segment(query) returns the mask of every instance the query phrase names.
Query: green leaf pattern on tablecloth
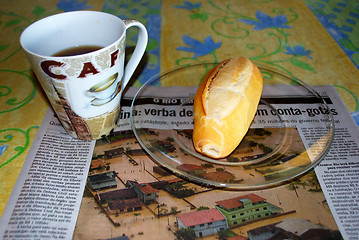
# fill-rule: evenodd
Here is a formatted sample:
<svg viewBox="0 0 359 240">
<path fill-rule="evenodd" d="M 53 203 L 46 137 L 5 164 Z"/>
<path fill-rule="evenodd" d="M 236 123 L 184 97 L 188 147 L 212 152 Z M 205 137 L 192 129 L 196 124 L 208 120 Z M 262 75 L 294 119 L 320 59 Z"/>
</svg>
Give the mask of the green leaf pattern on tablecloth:
<svg viewBox="0 0 359 240">
<path fill-rule="evenodd" d="M 12 96 L 11 94 L 16 94 L 16 91 L 13 91 L 11 86 L 0 85 L 0 114 L 4 114 L 18 109 L 22 107 L 28 103 L 35 97 L 36 91 L 35 79 L 28 73 L 28 69 L 23 70 L 25 71 L 20 71 L 12 69 L 8 69 L 7 62 L 11 61 L 11 58 L 18 53 L 21 49 L 19 42 L 10 43 L 3 39 L 0 42 L 0 52 L 1 56 L 0 61 L 0 74 L 5 72 L 15 74 L 20 76 L 13 79 L 17 79 L 21 82 L 17 83 L 22 85 L 25 77 L 25 81 L 29 81 L 31 87 L 28 92 L 28 95 L 23 96 L 17 95 Z M 33 19 L 29 19 L 19 15 L 14 12 L 0 12 L 1 15 L 5 16 L 9 19 L 0 25 L 1 28 L 12 28 L 14 32 L 21 32 L 29 25 L 33 22 L 39 19 L 48 15 L 53 14 L 48 12 L 42 7 L 36 6 L 32 11 L 34 17 Z M 17 46 L 10 52 L 5 51 L 10 48 L 10 46 Z"/>
<path fill-rule="evenodd" d="M 36 91 L 36 87 L 35 80 L 30 73 L 30 69 L 19 70 L 15 70 L 9 67 L 9 65 L 16 54 L 17 55 L 21 49 L 19 42 L 8 42 L 4 38 L 0 40 L 0 77 L 3 81 L 0 84 L 0 115 L 5 116 L 9 115 L 8 119 L 11 119 L 10 114 L 15 111 L 20 109 L 28 104 L 35 97 Z M 24 152 L 30 146 L 30 138 L 29 133 L 31 129 L 38 128 L 37 126 L 32 126 L 27 130 L 25 131 L 19 128 L 2 128 L 6 126 L 2 126 L 0 129 L 0 168 L 1 168 L 10 163 Z M 7 20 L 0 23 L 0 29 L 8 31 L 10 28 L 15 33 L 21 32 L 29 25 L 33 22 L 51 13 L 46 14 L 46 10 L 40 6 L 36 6 L 32 11 L 33 19 L 29 19 L 14 12 L 0 12 L 0 14 Z M 23 145 L 19 146 L 14 146 L 14 139 L 20 139 L 23 141 Z M 23 86 L 22 91 L 17 91 L 19 85 Z M 9 76 L 11 77 L 11 81 L 6 81 Z"/>
<path fill-rule="evenodd" d="M 195 3 L 191 3 L 187 1 L 183 1 L 183 5 L 173 5 L 174 8 L 182 9 L 189 12 L 189 17 L 193 20 L 199 19 L 203 22 L 207 21 L 210 15 L 212 20 L 211 27 L 213 34 L 218 35 L 224 38 L 245 39 L 258 31 L 266 30 L 266 37 L 273 39 L 278 43 L 276 49 L 270 50 L 264 45 L 259 43 L 247 43 L 246 47 L 250 50 L 261 50 L 258 54 L 249 58 L 258 62 L 267 64 L 293 75 L 285 66 L 283 63 L 288 62 L 297 68 L 313 72 L 317 72 L 311 64 L 312 57 L 309 55 L 312 51 L 299 44 L 294 45 L 289 42 L 288 37 L 291 34 L 285 31 L 293 27 L 290 24 L 297 20 L 298 16 L 294 9 L 281 9 L 277 8 L 267 13 L 258 9 L 254 16 L 249 16 L 232 9 L 230 3 L 224 6 L 215 3 L 214 1 L 209 0 L 207 1 L 213 9 L 213 13 L 209 11 L 212 9 L 203 9 L 201 2 Z M 193 53 L 193 49 L 202 49 L 203 45 L 200 40 L 194 41 L 193 39 L 191 48 L 177 47 L 176 49 Z M 214 60 L 218 60 L 213 51 L 208 51 L 208 55 L 213 56 Z M 222 29 L 231 29 L 231 35 L 225 34 Z M 200 55 L 196 54 L 192 58 L 197 62 Z M 187 39 L 192 37 L 184 34 L 182 39 Z M 187 57 L 177 60 L 177 65 L 184 59 L 189 59 Z"/>
<path fill-rule="evenodd" d="M 30 138 L 29 134 L 32 129 L 36 129 L 39 127 L 37 126 L 33 126 L 31 127 L 25 131 L 21 129 L 17 128 L 14 128 L 0 129 L 0 169 L 1 168 L 8 164 L 21 154 L 29 147 L 30 143 Z M 18 146 L 14 146 L 11 142 L 16 138 L 22 139 L 23 145 Z M 7 156 L 5 157 L 1 157 L 2 156 Z M 4 154 L 7 153 L 6 155 Z"/>
<path fill-rule="evenodd" d="M 11 62 L 15 55 L 19 53 L 21 49 L 19 42 L 6 42 L 7 38 L 2 38 L 0 41 L 0 79 L 5 80 L 0 82 L 0 116 L 8 116 L 8 119 L 11 119 L 12 114 L 26 105 L 33 100 L 37 91 L 36 84 L 30 69 L 16 70 L 8 66 L 13 66 Z M 2 19 L 7 19 L 0 22 L 0 30 L 9 31 L 10 28 L 13 33 L 20 33 L 28 26 L 32 23 L 44 17 L 58 13 L 62 11 L 69 11 L 87 9 L 92 7 L 87 5 L 87 1 L 71 0 L 61 0 L 56 4 L 57 8 L 53 11 L 49 11 L 43 7 L 37 5 L 31 10 L 32 16 L 28 18 L 12 11 L 7 12 L 1 11 Z M 7 128 L 1 125 L 0 132 L 0 168 L 10 163 L 24 152 L 30 145 L 31 140 L 29 134 L 30 130 L 38 128 L 38 126 L 32 126 L 25 130 L 18 128 Z M 15 146 L 14 139 L 21 139 L 16 142 L 23 141 L 23 145 Z M 22 85 L 22 92 L 16 86 Z M 6 81 L 9 76 L 11 77 L 11 81 Z"/>
</svg>

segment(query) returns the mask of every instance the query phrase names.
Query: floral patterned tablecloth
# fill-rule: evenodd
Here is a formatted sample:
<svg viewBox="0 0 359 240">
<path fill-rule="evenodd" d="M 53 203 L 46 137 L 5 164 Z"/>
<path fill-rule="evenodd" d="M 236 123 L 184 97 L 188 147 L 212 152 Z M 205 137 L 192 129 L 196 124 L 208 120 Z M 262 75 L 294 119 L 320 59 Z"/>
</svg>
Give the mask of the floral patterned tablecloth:
<svg viewBox="0 0 359 240">
<path fill-rule="evenodd" d="M 126 0 L 84 1 L 76 0 L 20 1 L 4 0 L 0 6 L 0 178 L 0 216 L 5 206 L 44 114 L 49 105 L 21 49 L 18 41 L 21 33 L 32 22 L 49 15 L 65 11 L 82 10 L 100 10 L 114 14 L 120 17 L 137 19 L 145 24 L 149 33 L 149 41 L 146 54 L 146 63 L 132 82 L 132 86 L 139 86 L 151 77 L 163 71 L 188 64 L 211 60 L 216 61 L 239 55 L 244 55 L 257 62 L 295 76 L 312 85 L 334 84 L 355 120 L 359 123 L 358 99 L 359 91 L 359 73 L 357 68 L 359 63 L 358 38 L 359 11 L 358 2 L 354 0 L 340 1 L 329 0 L 325 1 L 314 0 L 294 1 L 281 0 L 253 1 L 221 0 L 161 0 Z M 130 30 L 127 39 L 128 45 L 134 45 L 137 32 Z M 187 85 L 191 84 L 184 81 L 171 83 L 171 85 Z"/>
</svg>

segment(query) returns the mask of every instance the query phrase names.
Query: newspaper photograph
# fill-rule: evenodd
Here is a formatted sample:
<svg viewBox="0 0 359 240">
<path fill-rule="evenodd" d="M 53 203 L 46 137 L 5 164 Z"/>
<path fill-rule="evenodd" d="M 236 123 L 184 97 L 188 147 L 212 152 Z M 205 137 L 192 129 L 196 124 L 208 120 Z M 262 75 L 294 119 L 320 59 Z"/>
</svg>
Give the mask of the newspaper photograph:
<svg viewBox="0 0 359 240">
<path fill-rule="evenodd" d="M 234 184 L 243 182 L 247 172 L 253 174 L 252 181 L 260 176 L 269 180 L 277 176 L 284 169 L 274 169 L 270 166 L 255 167 L 245 166 L 236 175 L 237 167 L 206 162 L 196 165 L 188 159 L 188 154 L 182 152 L 176 142 L 188 143 L 188 148 L 192 148 L 190 138 L 193 127 L 192 97 L 196 89 L 181 90 L 170 88 L 164 90 L 161 96 L 157 88 L 153 88 L 153 92 L 149 89 L 138 102 L 138 106 L 133 109 L 133 118 L 136 128 L 147 129 L 143 145 L 149 149 L 164 147 L 165 153 L 180 162 L 174 172 L 158 165 L 153 157 L 149 155 L 131 130 L 130 111 L 131 100 L 124 98 L 119 127 L 111 136 L 96 143 L 83 202 L 73 239 L 83 239 L 92 236 L 98 239 L 108 239 L 120 236 L 130 239 L 175 239 L 186 234 L 187 229 L 192 229 L 196 237 L 203 239 L 223 239 L 236 236 L 242 239 L 255 239 L 260 236 L 305 237 L 314 236 L 319 239 L 356 239 L 358 222 L 354 210 L 356 205 L 348 206 L 353 214 L 337 209 L 347 204 L 332 204 L 337 189 L 325 184 L 327 178 L 320 179 L 322 172 L 332 171 L 326 158 L 342 162 L 337 156 L 331 156 L 336 150 L 331 147 L 325 158 L 316 168 L 293 180 L 273 187 L 253 190 L 231 190 L 209 186 L 182 177 L 175 174 L 177 170 L 211 180 Z M 231 163 L 236 163 L 278 148 L 283 143 L 281 137 L 284 133 L 291 141 L 291 151 L 277 161 L 283 161 L 297 159 L 298 165 L 286 165 L 285 171 L 307 165 L 329 139 L 327 128 L 333 120 L 335 127 L 350 129 L 349 137 L 355 146 L 358 142 L 357 127 L 332 86 L 322 86 L 316 88 L 329 107 L 324 109 L 307 96 L 296 95 L 295 86 L 266 86 L 262 98 L 267 102 L 259 105 L 257 114 L 248 133 L 237 149 L 236 157 L 227 160 Z M 351 156 L 345 159 L 358 164 L 355 156 L 359 151 L 354 148 Z M 208 217 L 219 212 L 224 217 L 214 221 Z M 166 135 L 167 129 L 176 129 L 176 134 Z M 87 231 L 100 224 L 101 231 Z M 175 94 L 179 92 L 188 93 L 184 98 Z M 338 212 L 346 217 L 346 220 L 339 220 Z M 198 222 L 188 223 L 188 219 L 198 219 Z M 89 212 L 94 216 L 90 219 L 86 217 Z M 247 201 L 249 206 L 238 209 L 239 206 L 244 206 Z M 332 144 L 342 140 L 334 138 Z M 231 206 L 234 201 L 239 205 Z M 107 179 L 104 183 L 99 179 Z"/>
</svg>

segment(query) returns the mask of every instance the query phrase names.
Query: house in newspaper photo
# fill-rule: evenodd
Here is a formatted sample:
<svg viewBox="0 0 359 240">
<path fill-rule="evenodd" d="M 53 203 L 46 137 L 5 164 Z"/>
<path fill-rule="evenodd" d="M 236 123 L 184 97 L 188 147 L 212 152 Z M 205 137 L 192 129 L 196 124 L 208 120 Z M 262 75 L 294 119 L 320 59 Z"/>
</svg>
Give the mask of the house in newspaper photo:
<svg viewBox="0 0 359 240">
<path fill-rule="evenodd" d="M 339 231 L 334 231 L 325 226 L 321 224 L 315 224 L 310 221 L 305 219 L 293 218 L 286 218 L 280 222 L 256 228 L 251 230 L 247 232 L 248 238 L 249 240 L 266 239 L 308 239 L 322 240 L 337 239 L 341 239 Z"/>
<path fill-rule="evenodd" d="M 98 203 L 109 215 L 113 214 L 117 214 L 125 212 L 130 212 L 138 210 L 141 210 L 144 204 L 138 197 L 136 193 L 133 189 L 129 188 L 122 189 L 118 189 L 104 192 L 96 194 L 95 198 Z"/>
<path fill-rule="evenodd" d="M 87 183 L 87 184 L 93 191 L 97 191 L 106 189 L 115 188 L 117 187 L 117 183 L 115 179 L 116 178 L 116 174 L 115 171 L 108 171 L 110 172 L 99 173 L 101 174 L 96 174 L 88 176 Z"/>
<path fill-rule="evenodd" d="M 109 159 L 120 156 L 123 154 L 124 149 L 122 147 L 118 147 L 120 148 L 117 148 L 105 151 L 104 154 L 105 158 L 108 159 Z"/>
<path fill-rule="evenodd" d="M 159 191 L 151 186 L 150 184 L 142 183 L 140 184 L 134 181 L 127 181 L 127 186 L 135 191 L 138 197 L 144 204 L 148 204 L 153 202 L 159 197 L 158 193 Z"/>
<path fill-rule="evenodd" d="M 283 212 L 284 211 L 280 208 L 265 201 L 265 198 L 251 193 L 246 195 L 241 196 L 216 202 L 216 207 L 226 218 L 230 226 L 234 226 L 250 222 L 253 222 L 270 216 L 276 214 Z"/>
<path fill-rule="evenodd" d="M 211 172 L 205 173 L 201 175 L 202 177 L 203 178 L 210 181 L 217 181 L 222 182 L 231 183 L 235 182 L 235 175 L 229 172 L 224 170 L 219 170 L 221 171 Z M 237 180 L 238 182 L 242 180 Z"/>
<path fill-rule="evenodd" d="M 182 171 L 187 173 L 188 174 L 197 175 L 201 175 L 205 173 L 205 169 L 202 167 L 195 164 L 184 164 L 180 165 L 176 168 Z"/>
<path fill-rule="evenodd" d="M 111 191 L 107 191 L 96 194 L 96 198 L 99 204 L 110 214 L 117 214 L 125 212 L 130 212 L 138 210 L 141 210 L 143 206 L 154 202 L 158 197 L 158 191 L 150 185 L 146 183 L 140 183 L 140 184 L 135 181 L 126 181 L 126 188 L 120 189 L 116 189 Z"/>
<path fill-rule="evenodd" d="M 207 209 L 194 212 L 185 213 L 177 215 L 177 227 L 180 229 L 184 228 L 188 228 L 193 229 L 197 237 L 200 237 L 217 234 L 220 231 L 222 231 L 228 228 L 227 220 L 221 212 L 217 209 Z"/>
<path fill-rule="evenodd" d="M 94 156 L 92 159 L 90 166 L 90 172 L 99 171 L 103 170 L 101 169 L 106 169 L 107 166 L 104 160 L 100 158 L 101 159 L 96 159 L 97 156 Z"/>
<path fill-rule="evenodd" d="M 239 182 L 243 180 L 241 179 L 236 179 L 236 176 L 232 173 L 228 171 L 227 171 L 223 168 L 219 168 L 213 169 L 213 166 L 208 166 L 212 164 L 205 164 L 200 166 L 195 164 L 182 164 L 177 167 L 177 169 L 188 174 L 193 175 L 199 176 L 210 181 L 217 181 L 229 183 Z M 212 168 L 212 171 L 208 172 L 206 171 Z"/>
</svg>

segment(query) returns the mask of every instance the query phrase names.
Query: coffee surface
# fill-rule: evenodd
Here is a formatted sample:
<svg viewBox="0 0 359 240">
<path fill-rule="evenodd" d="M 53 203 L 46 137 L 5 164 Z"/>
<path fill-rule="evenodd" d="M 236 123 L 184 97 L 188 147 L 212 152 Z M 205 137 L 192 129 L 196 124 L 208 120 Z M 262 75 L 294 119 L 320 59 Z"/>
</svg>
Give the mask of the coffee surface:
<svg viewBox="0 0 359 240">
<path fill-rule="evenodd" d="M 74 56 L 89 53 L 100 49 L 103 47 L 97 46 L 77 46 L 69 48 L 60 51 L 54 54 L 53 56 L 59 57 L 70 56 Z"/>
</svg>

